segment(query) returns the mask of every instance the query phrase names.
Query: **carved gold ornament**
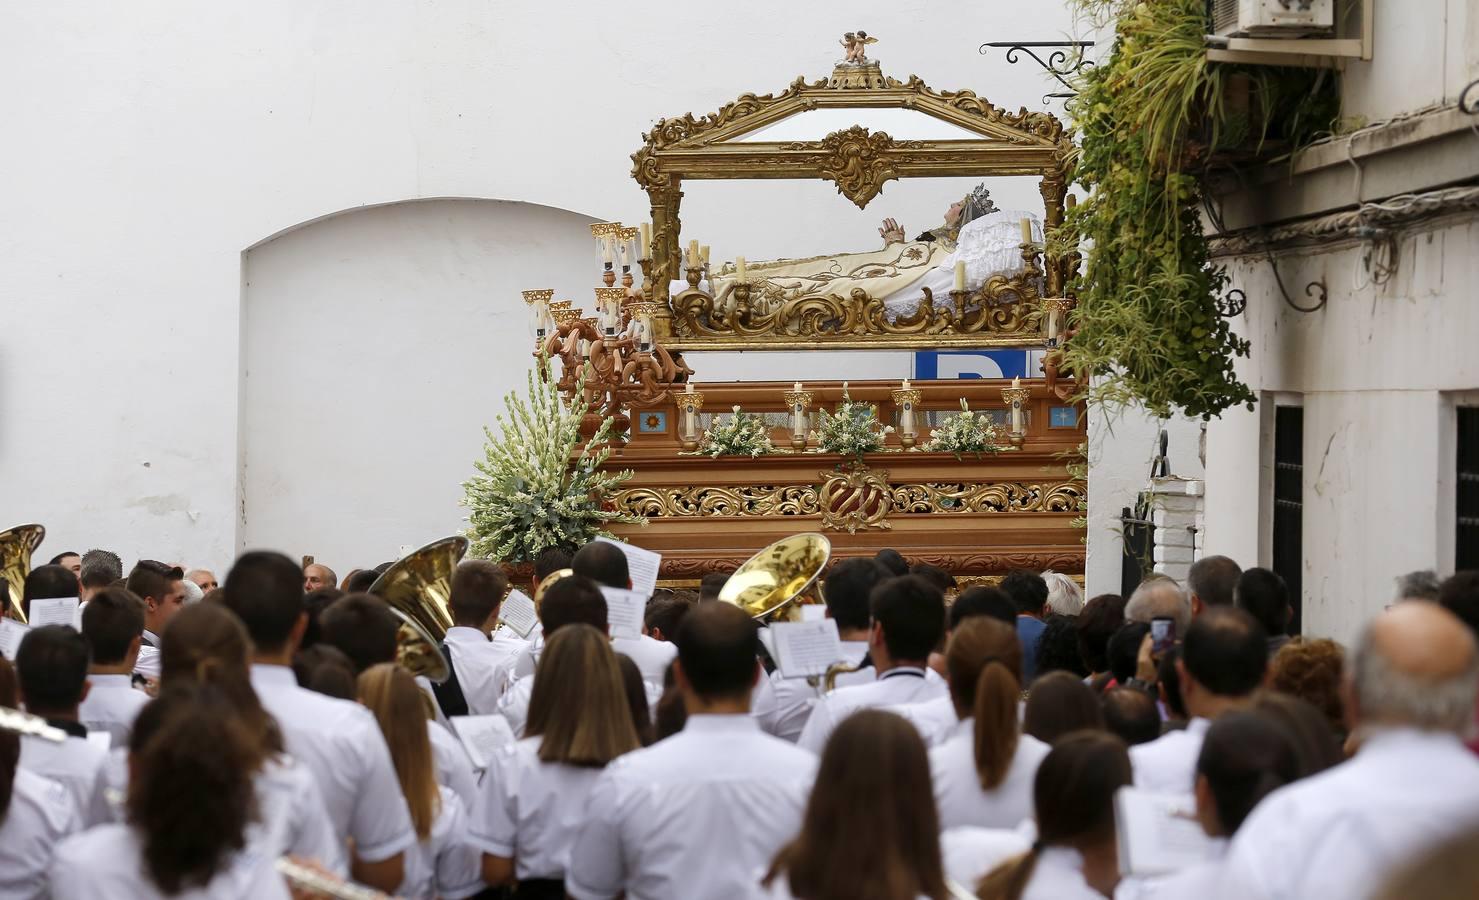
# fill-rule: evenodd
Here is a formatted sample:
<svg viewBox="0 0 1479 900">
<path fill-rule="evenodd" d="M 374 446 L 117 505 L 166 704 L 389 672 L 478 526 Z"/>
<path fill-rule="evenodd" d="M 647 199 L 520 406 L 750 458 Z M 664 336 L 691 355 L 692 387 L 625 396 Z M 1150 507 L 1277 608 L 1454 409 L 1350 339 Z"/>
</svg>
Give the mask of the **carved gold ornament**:
<svg viewBox="0 0 1479 900">
<path fill-rule="evenodd" d="M 850 486 L 846 473 L 825 472 L 821 488 L 810 485 L 769 485 L 631 488 L 619 491 L 613 501 L 619 512 L 651 518 L 692 517 L 741 518 L 763 516 L 823 516 L 825 526 L 847 529 L 848 515 L 830 516 L 824 511 L 824 498 L 841 502 Z M 893 515 L 969 513 L 1078 512 L 1086 493 L 1082 482 L 1027 483 L 1017 482 L 977 483 L 912 483 L 888 486 L 885 473 L 867 470 L 874 478 L 867 482 L 884 490 L 887 508 L 878 521 Z M 868 506 L 876 516 L 877 507 Z"/>
<path fill-rule="evenodd" d="M 888 472 L 861 467 L 822 473 L 823 481 L 819 495 L 823 526 L 828 529 L 847 530 L 851 535 L 861 529 L 891 529 L 887 518 L 892 509 L 889 493 Z"/>
<path fill-rule="evenodd" d="M 862 208 L 881 191 L 883 183 L 899 176 L 888 151 L 898 148 L 923 149 L 923 141 L 895 141 L 885 132 L 872 133 L 865 126 L 855 126 L 829 134 L 819 142 L 795 142 L 782 145 L 786 150 L 808 150 L 816 148 L 823 151 L 806 157 L 805 164 L 816 167 L 821 178 L 834 182 L 839 192 Z"/>
</svg>

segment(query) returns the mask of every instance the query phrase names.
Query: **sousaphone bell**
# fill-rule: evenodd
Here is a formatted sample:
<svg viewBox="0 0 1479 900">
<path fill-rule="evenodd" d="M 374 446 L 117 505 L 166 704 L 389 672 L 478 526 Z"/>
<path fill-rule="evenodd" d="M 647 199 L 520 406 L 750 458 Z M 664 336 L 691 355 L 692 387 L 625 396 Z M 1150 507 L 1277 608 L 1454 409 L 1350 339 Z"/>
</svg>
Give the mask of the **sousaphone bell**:
<svg viewBox="0 0 1479 900">
<path fill-rule="evenodd" d="M 737 569 L 720 591 L 717 599 L 737 606 L 759 621 L 784 621 L 790 619 L 801 605 L 823 603 L 821 586 L 818 581 L 830 558 L 831 544 L 827 537 L 818 533 L 801 533 L 774 543 L 753 556 Z"/>
<path fill-rule="evenodd" d="M 453 622 L 449 606 L 453 573 L 470 546 L 466 537 L 452 536 L 431 543 L 399 559 L 371 585 L 368 592 L 382 598 L 402 623 L 397 638 L 397 664 L 418 676 L 424 676 L 434 683 L 443 683 L 451 676 L 450 668 L 439 647 Z"/>
<path fill-rule="evenodd" d="M 13 527 L 0 533 L 0 580 L 10 599 L 10 616 L 24 624 L 28 619 L 22 607 L 25 580 L 31 569 L 31 556 L 45 538 L 46 529 L 38 524 L 26 524 Z"/>
</svg>

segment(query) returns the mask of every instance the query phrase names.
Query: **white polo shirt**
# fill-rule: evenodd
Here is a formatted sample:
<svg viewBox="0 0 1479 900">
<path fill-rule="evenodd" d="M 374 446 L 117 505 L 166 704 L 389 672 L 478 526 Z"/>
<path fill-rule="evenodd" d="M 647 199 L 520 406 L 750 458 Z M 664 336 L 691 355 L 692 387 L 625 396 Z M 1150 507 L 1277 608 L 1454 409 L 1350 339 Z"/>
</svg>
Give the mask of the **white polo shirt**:
<svg viewBox="0 0 1479 900">
<path fill-rule="evenodd" d="M 496 630 L 491 638 L 478 629 L 465 626 L 455 626 L 447 630 L 445 640 L 458 681 L 468 705 L 470 715 L 486 715 L 496 712 L 497 703 L 508 684 L 512 662 L 528 643 L 501 629 Z"/>
<path fill-rule="evenodd" d="M 53 742 L 31 735 L 22 735 L 19 767 L 56 782 L 64 787 L 73 800 L 78 818 L 84 818 L 90 805 L 98 775 L 109 748 L 81 737 L 69 735 L 61 742 Z"/>
<path fill-rule="evenodd" d="M 677 654 L 676 645 L 670 642 L 657 640 L 647 635 L 640 635 L 636 638 L 615 638 L 611 640 L 612 649 L 617 653 L 626 655 L 635 663 L 645 682 L 662 686 L 667 668 Z"/>
<path fill-rule="evenodd" d="M 747 715 L 691 715 L 681 733 L 614 760 L 596 782 L 566 875 L 566 891 L 578 900 L 604 900 L 624 892 L 628 900 L 690 897 L 720 900 L 751 897 L 757 888 L 756 874 L 799 829 L 803 809 L 815 775 L 816 757 L 761 731 L 753 718 Z"/>
<path fill-rule="evenodd" d="M 948 686 L 940 676 L 931 670 L 913 667 L 896 667 L 883 673 L 872 682 L 839 688 L 816 703 L 798 741 L 797 745 L 820 755 L 835 726 L 851 714 L 863 709 L 890 707 L 948 696 Z"/>
<path fill-rule="evenodd" d="M 110 900 L 158 900 L 163 894 L 148 875 L 144 864 L 142 842 L 131 826 L 109 823 L 72 836 L 58 845 L 50 870 L 51 900 L 93 900 L 104 897 Z M 174 895 L 179 900 L 289 900 L 290 895 L 284 881 L 274 868 L 276 859 L 250 844 L 230 858 L 209 884 Z"/>
<path fill-rule="evenodd" d="M 82 827 L 74 799 L 62 785 L 24 769 L 17 769 L 9 809 L 0 825 L 0 897 L 46 897 L 47 874 L 56 846 L 61 840 Z"/>
<path fill-rule="evenodd" d="M 1453 735 L 1401 729 L 1371 734 L 1353 759 L 1273 792 L 1258 804 L 1233 838 L 1222 874 L 1225 896 L 1267 898 L 1365 898 L 1374 895 L 1394 872 L 1450 838 L 1479 825 L 1479 760 Z"/>
<path fill-rule="evenodd" d="M 449 729 L 434 721 L 428 719 L 428 734 L 431 744 L 438 783 L 453 790 L 462 801 L 464 810 L 470 808 L 477 798 L 477 780 L 471 760 L 461 742 Z"/>
<path fill-rule="evenodd" d="M 341 839 L 354 839 L 357 857 L 367 862 L 381 862 L 406 850 L 415 843 L 415 834 L 384 737 L 371 713 L 357 703 L 333 698 L 297 686 L 292 670 L 284 666 L 252 665 L 251 682 L 265 708 L 279 722 L 288 751 L 315 775 L 332 823 Z"/>
<path fill-rule="evenodd" d="M 966 719 L 957 734 L 930 751 L 930 764 L 941 829 L 965 826 L 1002 829 L 1014 828 L 1033 815 L 1033 784 L 1038 767 L 1052 748 L 1030 735 L 1020 734 L 1015 754 L 1002 783 L 988 791 L 982 789 L 975 762 L 974 719 Z"/>
<path fill-rule="evenodd" d="M 814 705 L 821 696 L 822 684 L 815 685 L 807 678 L 784 678 L 778 669 L 758 684 L 752 703 L 752 712 L 765 732 L 792 742 L 798 741 Z M 867 641 L 843 641 L 841 645 L 842 661 L 850 665 L 858 665 L 868 653 Z M 870 683 L 877 679 L 871 666 L 860 670 L 838 674 L 835 689 L 853 685 Z"/>
<path fill-rule="evenodd" d="M 1067 847 L 1049 846 L 1039 852 L 1037 862 L 1021 896 L 1021 900 L 1103 900 L 1104 895 L 1088 885 L 1082 873 L 1083 857 L 1078 851 Z"/>
<path fill-rule="evenodd" d="M 945 695 L 921 702 L 888 707 L 888 711 L 896 713 L 910 721 L 916 728 L 928 747 L 937 747 L 957 733 L 961 727 L 961 721 L 957 714 L 953 699 L 947 691 Z"/>
<path fill-rule="evenodd" d="M 470 839 L 482 852 L 516 861 L 516 878 L 564 879 L 571 855 L 580 828 L 587 818 L 590 794 L 603 769 L 542 762 L 537 757 L 542 738 L 538 736 L 520 740 L 499 750 L 491 760 L 470 825 Z"/>
<path fill-rule="evenodd" d="M 1205 736 L 1211 725 L 1211 720 L 1198 717 L 1190 719 L 1184 729 L 1167 732 L 1155 740 L 1129 748 L 1135 788 L 1159 793 L 1190 794 L 1194 788 L 1197 762 Z"/>
<path fill-rule="evenodd" d="M 482 881 L 480 852 L 467 840 L 467 816 L 461 800 L 456 793 L 445 787 L 440 787 L 441 805 L 429 836 L 406 853 L 403 880 L 396 893 L 397 897 L 416 898 L 436 897 L 445 900 L 461 900 L 482 891 L 486 886 Z"/>
<path fill-rule="evenodd" d="M 533 685 L 534 675 L 530 674 L 518 677 L 505 692 L 498 704 L 497 712 L 506 719 L 515 737 L 522 737 L 527 720 Z"/>
<path fill-rule="evenodd" d="M 79 721 L 91 731 L 105 731 L 110 733 L 113 747 L 126 746 L 131 735 L 133 722 L 139 711 L 151 700 L 148 695 L 132 686 L 131 675 L 105 674 L 89 674 L 89 691 L 79 708 Z"/>
<path fill-rule="evenodd" d="M 331 822 L 315 777 L 304 765 L 285 754 L 267 759 L 253 781 L 258 804 L 258 817 L 249 827 L 247 840 L 270 857 L 290 855 L 317 862 L 324 868 L 342 877 L 348 874 L 346 850 Z M 127 747 L 112 749 L 102 767 L 87 816 L 86 826 L 121 823 L 126 819 L 125 801 L 129 779 Z"/>
</svg>

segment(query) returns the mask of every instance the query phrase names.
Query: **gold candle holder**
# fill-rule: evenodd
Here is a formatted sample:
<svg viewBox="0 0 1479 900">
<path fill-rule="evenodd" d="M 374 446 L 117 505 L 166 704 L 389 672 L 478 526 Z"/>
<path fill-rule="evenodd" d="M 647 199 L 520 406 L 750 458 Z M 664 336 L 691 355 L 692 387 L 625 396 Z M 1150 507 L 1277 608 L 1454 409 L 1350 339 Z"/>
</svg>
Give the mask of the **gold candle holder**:
<svg viewBox="0 0 1479 900">
<path fill-rule="evenodd" d="M 1002 398 L 1010 406 L 1011 426 L 1009 439 L 1013 446 L 1018 447 L 1023 446 L 1025 435 L 1025 416 L 1024 405 L 1030 396 L 1030 388 L 1012 388 L 1002 388 Z"/>
<path fill-rule="evenodd" d="M 899 426 L 899 436 L 901 444 L 905 449 L 915 447 L 917 440 L 917 431 L 914 413 L 921 398 L 921 392 L 916 389 L 895 389 L 891 394 L 895 407 L 900 411 Z"/>
<path fill-rule="evenodd" d="M 1045 333 L 1045 345 L 1047 349 L 1055 349 L 1059 343 L 1059 334 L 1061 326 L 1061 316 L 1073 306 L 1070 301 L 1060 298 L 1050 298 L 1042 300 L 1040 305 L 1043 313 L 1043 329 Z"/>
<path fill-rule="evenodd" d="M 622 329 L 622 305 L 627 295 L 625 288 L 617 287 L 603 287 L 594 289 L 596 300 L 596 311 L 601 324 L 600 333 L 607 338 L 615 337 Z"/>
<path fill-rule="evenodd" d="M 698 449 L 701 437 L 697 425 L 697 414 L 702 410 L 704 402 L 704 393 L 691 389 L 674 394 L 679 411 L 683 414 L 683 421 L 682 446 L 683 450 L 691 452 Z"/>
<path fill-rule="evenodd" d="M 802 450 L 806 448 L 808 441 L 809 420 L 807 414 L 812 401 L 812 394 L 808 391 L 793 391 L 784 392 L 783 397 L 792 416 L 792 437 L 791 442 L 793 449 Z"/>
<path fill-rule="evenodd" d="M 537 345 L 542 342 L 549 333 L 553 320 L 550 314 L 550 304 L 555 293 L 553 289 L 522 290 L 522 298 L 529 308 L 533 323 L 534 336 Z"/>
</svg>

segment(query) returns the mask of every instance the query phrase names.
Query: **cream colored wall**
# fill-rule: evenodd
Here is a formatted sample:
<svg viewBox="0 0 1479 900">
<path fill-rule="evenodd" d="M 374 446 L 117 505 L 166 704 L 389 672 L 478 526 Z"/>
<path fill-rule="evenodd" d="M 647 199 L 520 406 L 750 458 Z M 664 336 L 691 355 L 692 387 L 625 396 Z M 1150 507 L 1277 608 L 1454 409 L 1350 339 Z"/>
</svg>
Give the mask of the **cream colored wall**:
<svg viewBox="0 0 1479 900">
<path fill-rule="evenodd" d="M 1030 23 L 1010 4 L 941 5 L 912 2 L 693 4 L 660 11 L 581 0 L 552 5 L 466 0 L 224 0 L 212 3 L 157 0 L 143 5 L 89 2 L 8 4 L 0 12 L 0 81 L 9 86 L 0 162 L 7 180 L 0 212 L 0 299 L 9 327 L 0 331 L 0 484 L 6 521 L 42 520 L 52 531 L 42 554 L 91 546 L 221 567 L 248 537 L 301 554 L 299 533 L 254 530 L 264 500 L 241 507 L 239 456 L 252 445 L 242 419 L 243 251 L 286 229 L 359 207 L 446 196 L 526 202 L 600 218 L 641 219 L 645 200 L 628 175 L 640 132 L 658 117 L 713 110 L 743 92 L 780 90 L 798 75 L 825 77 L 839 53 L 839 33 L 862 27 L 883 38 L 873 49 L 890 75 L 917 73 L 939 89 L 973 88 L 1008 108 L 1037 107 L 1049 86 L 1034 69 L 976 53 L 980 42 L 1004 37 L 1055 38 L 1070 28 L 1062 3 L 1035 4 Z M 684 205 L 688 229 L 724 255 L 796 253 L 873 243 L 877 219 L 890 214 L 921 228 L 936 220 L 951 189 L 893 183 L 864 213 L 824 184 L 701 185 Z M 516 286 L 540 287 L 554 279 L 542 254 L 562 248 L 570 233 L 553 218 L 525 234 L 531 251 L 453 263 L 406 286 L 406 294 L 478 296 L 517 311 Z M 406 352 L 430 359 L 501 348 L 476 319 Z M 263 523 L 306 521 L 334 512 L 288 492 Z M 328 426 L 303 433 L 318 459 L 355 450 Z M 346 301 L 332 292 L 304 299 L 303 315 L 329 331 L 322 312 Z M 410 378 L 382 398 L 386 406 L 411 409 L 424 384 Z M 490 420 L 493 410 L 469 400 L 465 428 Z M 343 390 L 319 387 L 321 408 L 342 407 Z M 1020 204 L 1035 194 L 1021 184 L 1002 198 Z M 413 485 L 387 469 L 391 494 Z M 426 232 L 406 250 L 437 251 Z M 334 468 L 321 476 L 328 481 L 361 474 Z M 444 472 L 447 485 L 466 477 L 466 467 Z M 569 266 L 589 266 L 594 256 L 575 254 Z M 323 532 L 355 525 L 326 518 Z"/>
</svg>

